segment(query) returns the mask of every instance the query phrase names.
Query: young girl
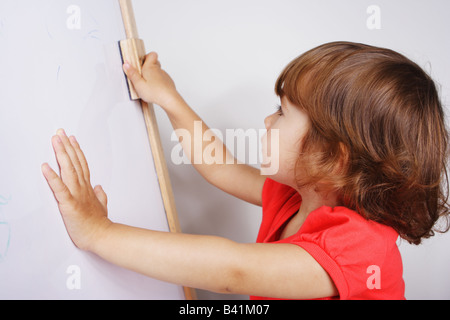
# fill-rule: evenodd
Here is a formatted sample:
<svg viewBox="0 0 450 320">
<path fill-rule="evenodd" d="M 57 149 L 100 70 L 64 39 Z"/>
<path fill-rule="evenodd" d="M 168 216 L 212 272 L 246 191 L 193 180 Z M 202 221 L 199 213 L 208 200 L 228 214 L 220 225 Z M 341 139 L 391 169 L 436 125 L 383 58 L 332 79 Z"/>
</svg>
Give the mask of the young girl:
<svg viewBox="0 0 450 320">
<path fill-rule="evenodd" d="M 43 173 L 53 191 L 68 232 L 75 245 L 81 249 L 90 251 L 111 262 L 152 277 L 186 286 L 226 293 L 250 294 L 253 298 L 314 299 L 405 299 L 401 257 L 396 242 L 399 236 L 414 244 L 433 235 L 436 221 L 450 212 L 443 186 L 448 187 L 446 172 L 448 136 L 444 123 L 444 114 L 433 81 L 413 62 L 393 51 L 360 44 L 339 42 L 322 45 L 305 53 L 290 63 L 280 75 L 275 88 L 281 102 L 280 110 L 266 118 L 265 155 L 278 150 L 278 171 L 268 178 L 257 169 L 231 161 L 209 164 L 192 162 L 198 171 L 213 185 L 243 200 L 262 206 L 262 222 L 256 244 L 240 244 L 218 237 L 156 232 L 113 223 L 107 216 L 107 197 L 100 186 L 91 187 L 87 162 L 75 138 L 59 130 L 51 140 L 61 172 L 61 178 L 45 163 L 42 167 Z M 175 129 L 184 128 L 194 134 L 194 122 L 201 120 L 178 93 L 172 80 L 162 69 L 155 53 L 150 53 L 146 58 L 141 75 L 126 62 L 124 69 L 142 99 L 160 105 L 167 113 Z M 187 155 L 193 159 L 193 146 L 182 143 Z M 267 144 L 276 129 L 279 138 L 276 144 Z M 223 144 L 216 139 L 226 158 L 230 156 Z M 203 123 L 203 132 L 209 129 Z"/>
</svg>

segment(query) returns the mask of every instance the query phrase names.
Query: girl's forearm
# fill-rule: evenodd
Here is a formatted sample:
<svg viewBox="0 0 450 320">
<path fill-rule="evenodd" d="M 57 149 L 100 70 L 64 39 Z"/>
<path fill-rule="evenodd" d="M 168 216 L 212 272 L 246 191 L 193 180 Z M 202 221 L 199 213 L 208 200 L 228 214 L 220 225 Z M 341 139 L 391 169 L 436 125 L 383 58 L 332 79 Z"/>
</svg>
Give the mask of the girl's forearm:
<svg viewBox="0 0 450 320">
<path fill-rule="evenodd" d="M 91 251 L 109 262 L 156 279 L 189 287 L 199 288 L 222 293 L 229 292 L 233 286 L 235 272 L 233 272 L 239 261 L 235 259 L 238 244 L 226 239 L 212 236 L 204 236 L 162 232 L 143 229 L 112 223 L 101 233 L 101 237 L 91 246 Z"/>
<path fill-rule="evenodd" d="M 180 95 L 176 95 L 171 99 L 170 106 L 164 108 L 178 137 L 186 155 L 197 170 L 202 174 L 207 174 L 209 170 L 214 170 L 217 165 L 226 164 L 232 164 L 236 162 L 234 156 L 229 152 L 221 139 L 219 139 L 200 117 L 193 111 Z M 204 152 L 207 145 L 211 149 L 217 150 L 214 155 L 214 159 L 210 158 L 210 152 Z"/>
<path fill-rule="evenodd" d="M 178 137 L 185 154 L 195 168 L 209 183 L 230 194 L 243 200 L 257 205 L 261 205 L 261 198 L 262 186 L 264 182 L 264 177 L 260 175 L 259 169 L 240 163 L 231 153 L 223 142 L 202 120 L 190 107 L 181 96 L 178 95 L 172 98 L 170 105 L 164 108 Z"/>
</svg>

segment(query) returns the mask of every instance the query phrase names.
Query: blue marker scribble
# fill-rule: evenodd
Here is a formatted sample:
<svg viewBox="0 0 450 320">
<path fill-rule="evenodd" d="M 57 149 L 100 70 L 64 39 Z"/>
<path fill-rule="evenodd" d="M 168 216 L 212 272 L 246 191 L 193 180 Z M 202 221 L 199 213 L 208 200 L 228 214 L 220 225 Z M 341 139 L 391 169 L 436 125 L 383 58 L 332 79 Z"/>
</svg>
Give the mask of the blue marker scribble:
<svg viewBox="0 0 450 320">
<path fill-rule="evenodd" d="M 9 224 L 6 222 L 0 222 L 0 263 L 3 262 L 6 258 L 9 248 L 10 244 L 11 232 Z"/>
<path fill-rule="evenodd" d="M 49 39 L 53 40 L 53 36 L 50 31 L 47 23 L 46 26 L 47 34 L 49 38 Z"/>
<path fill-rule="evenodd" d="M 98 29 L 94 29 L 90 31 L 84 36 L 83 40 L 84 39 L 85 40 L 88 38 L 99 40 L 100 40 L 100 38 L 97 34 L 99 33 L 99 30 Z"/>
<path fill-rule="evenodd" d="M 11 231 L 9 224 L 3 217 L 2 208 L 7 205 L 10 201 L 11 197 L 7 198 L 3 196 L 0 195 L 0 262 L 4 261 L 7 255 L 9 247 L 10 247 Z"/>
</svg>

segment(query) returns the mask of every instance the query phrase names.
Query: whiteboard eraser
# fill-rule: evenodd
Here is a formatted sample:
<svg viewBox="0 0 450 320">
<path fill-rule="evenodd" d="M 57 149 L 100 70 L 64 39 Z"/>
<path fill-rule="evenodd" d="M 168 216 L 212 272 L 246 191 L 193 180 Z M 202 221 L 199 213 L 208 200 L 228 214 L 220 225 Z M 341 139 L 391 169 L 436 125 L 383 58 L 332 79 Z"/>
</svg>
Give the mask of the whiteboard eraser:
<svg viewBox="0 0 450 320">
<path fill-rule="evenodd" d="M 123 64 L 127 60 L 133 67 L 137 69 L 139 73 L 142 73 L 142 66 L 145 56 L 145 51 L 144 42 L 140 39 L 131 38 L 129 39 L 119 41 L 119 45 Z M 127 77 L 128 88 L 131 100 L 138 100 L 139 98 L 134 87 L 129 79 Z"/>
</svg>

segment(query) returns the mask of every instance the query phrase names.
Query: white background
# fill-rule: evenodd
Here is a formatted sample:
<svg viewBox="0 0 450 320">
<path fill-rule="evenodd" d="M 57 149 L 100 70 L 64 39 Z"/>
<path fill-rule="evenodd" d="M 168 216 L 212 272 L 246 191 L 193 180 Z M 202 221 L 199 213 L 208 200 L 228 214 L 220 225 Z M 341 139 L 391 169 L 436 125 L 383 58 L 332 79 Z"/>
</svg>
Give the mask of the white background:
<svg viewBox="0 0 450 320">
<path fill-rule="evenodd" d="M 389 48 L 399 51 L 418 63 L 430 73 L 440 86 L 443 100 L 448 111 L 450 87 L 450 41 L 448 37 L 450 2 L 445 0 L 409 1 L 325 0 L 318 1 L 292 0 L 229 0 L 225 1 L 197 0 L 133 0 L 140 37 L 145 41 L 147 51 L 157 51 L 164 69 L 173 77 L 181 94 L 210 127 L 222 130 L 237 128 L 248 129 L 262 129 L 264 118 L 274 111 L 278 100 L 273 91 L 275 80 L 286 64 L 305 51 L 326 42 L 341 40 L 360 42 Z M 169 168 L 182 230 L 187 233 L 220 235 L 239 242 L 255 242 L 261 216 L 261 209 L 238 200 L 216 189 L 203 180 L 190 165 L 173 165 L 170 154 L 176 143 L 171 140 L 172 128 L 164 112 L 156 108 L 163 143 Z M 446 234 L 434 238 L 420 247 L 411 247 L 404 242 L 400 245 L 404 261 L 404 276 L 406 283 L 406 297 L 410 299 L 450 299 L 450 256 L 448 252 L 450 237 Z M 380 8 L 380 29 L 367 28 L 373 12 L 366 12 L 371 4 Z M 227 296 L 199 291 L 198 298 L 248 298 L 244 296 Z"/>
</svg>

